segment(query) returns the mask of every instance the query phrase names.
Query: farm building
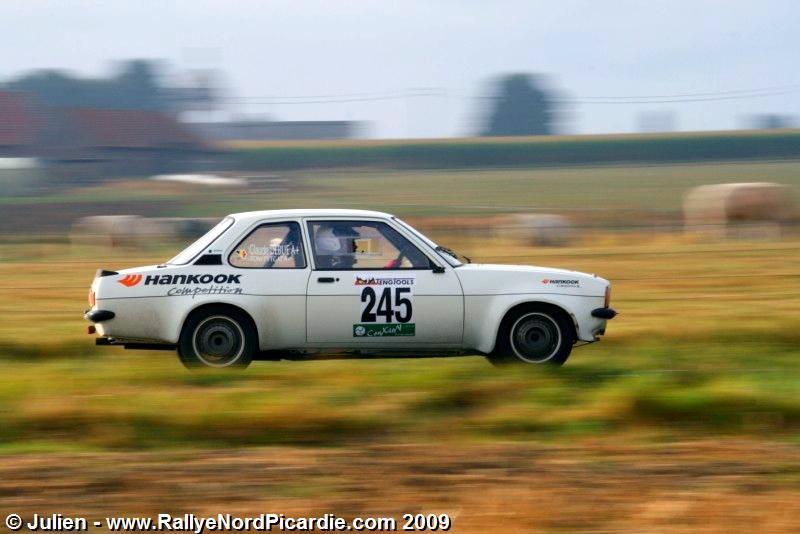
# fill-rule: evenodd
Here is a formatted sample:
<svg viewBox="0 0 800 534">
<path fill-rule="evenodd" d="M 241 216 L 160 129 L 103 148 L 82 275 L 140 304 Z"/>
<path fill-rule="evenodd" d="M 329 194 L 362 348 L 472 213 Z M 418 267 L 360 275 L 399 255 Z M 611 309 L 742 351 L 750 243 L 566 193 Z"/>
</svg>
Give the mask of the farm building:
<svg viewBox="0 0 800 534">
<path fill-rule="evenodd" d="M 218 150 L 213 149 L 192 131 L 169 115 L 152 111 L 85 108 L 49 108 L 37 105 L 36 100 L 24 93 L 0 91 L 0 158 L 35 158 L 43 164 L 49 176 L 58 181 L 72 181 L 93 180 L 123 176 L 141 176 L 176 172 L 199 171 L 213 169 L 221 156 Z"/>
<path fill-rule="evenodd" d="M 203 141 L 174 119 L 166 114 L 151 111 L 84 108 L 67 108 L 51 112 L 48 121 L 46 138 L 43 144 L 44 153 L 51 166 L 61 175 L 84 176 L 88 178 L 123 176 L 138 176 L 194 170 L 201 168 L 216 155 Z"/>
<path fill-rule="evenodd" d="M 41 128 L 41 117 L 27 97 L 23 94 L 15 92 L 0 91 L 0 158 L 14 158 L 35 156 L 36 148 Z"/>
</svg>

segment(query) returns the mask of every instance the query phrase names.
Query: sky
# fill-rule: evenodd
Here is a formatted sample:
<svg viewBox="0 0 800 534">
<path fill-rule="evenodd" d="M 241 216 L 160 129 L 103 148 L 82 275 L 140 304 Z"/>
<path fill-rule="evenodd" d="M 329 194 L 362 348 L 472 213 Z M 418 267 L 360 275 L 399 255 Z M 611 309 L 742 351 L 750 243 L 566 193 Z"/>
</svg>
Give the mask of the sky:
<svg viewBox="0 0 800 534">
<path fill-rule="evenodd" d="M 216 118 L 249 115 L 285 120 L 366 120 L 363 136 L 387 138 L 462 136 L 475 134 L 485 113 L 492 80 L 507 72 L 536 73 L 565 102 L 559 127 L 562 133 L 615 133 L 639 131 L 642 114 L 670 116 L 676 130 L 713 130 L 741 128 L 754 113 L 780 113 L 800 117 L 800 2 L 789 0 L 652 0 L 646 1 L 404 0 L 400 2 L 360 0 L 51 0 L 3 0 L 0 4 L 0 81 L 34 69 L 59 68 L 84 76 L 107 75 L 115 61 L 135 58 L 162 59 L 174 72 L 216 69 L 226 100 Z M 665 95 L 708 94 L 692 102 L 657 102 Z M 750 99 L 751 94 L 729 92 L 767 90 L 768 95 Z M 609 104 L 610 97 L 628 97 L 623 104 Z"/>
</svg>

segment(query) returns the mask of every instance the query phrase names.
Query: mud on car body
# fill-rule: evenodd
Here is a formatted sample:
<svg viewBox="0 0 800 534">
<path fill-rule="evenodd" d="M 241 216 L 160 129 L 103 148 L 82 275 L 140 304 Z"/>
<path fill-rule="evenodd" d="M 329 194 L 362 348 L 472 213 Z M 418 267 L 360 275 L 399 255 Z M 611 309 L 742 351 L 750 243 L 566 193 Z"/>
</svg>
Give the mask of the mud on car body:
<svg viewBox="0 0 800 534">
<path fill-rule="evenodd" d="M 241 367 L 256 359 L 298 359 L 347 356 L 422 356 L 484 353 L 492 363 L 563 364 L 576 343 L 597 341 L 616 312 L 609 306 L 610 282 L 591 274 L 541 267 L 465 263 L 455 252 L 440 246 L 391 214 L 357 210 L 285 210 L 241 213 L 228 216 L 204 236 L 166 263 L 117 271 L 98 269 L 90 290 L 90 308 L 85 315 L 98 344 L 134 348 L 175 350 L 186 366 Z"/>
</svg>

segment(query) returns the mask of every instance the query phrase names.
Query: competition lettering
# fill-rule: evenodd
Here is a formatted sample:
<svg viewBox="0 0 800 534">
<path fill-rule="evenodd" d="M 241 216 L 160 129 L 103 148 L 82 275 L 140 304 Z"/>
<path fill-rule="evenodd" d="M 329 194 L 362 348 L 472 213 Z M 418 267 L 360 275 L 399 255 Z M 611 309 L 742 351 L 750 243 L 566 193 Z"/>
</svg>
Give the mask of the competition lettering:
<svg viewBox="0 0 800 534">
<path fill-rule="evenodd" d="M 240 280 L 241 274 L 219 274 L 215 275 L 209 274 L 179 274 L 177 275 L 148 275 L 145 279 L 145 285 L 205 285 L 214 283 L 219 284 L 240 284 Z"/>
<path fill-rule="evenodd" d="M 242 288 L 226 286 L 212 286 L 208 287 L 172 287 L 167 292 L 167 296 L 191 296 L 193 299 L 200 295 L 221 295 L 219 294 L 229 295 L 236 294 L 234 295 L 242 294 Z"/>
</svg>

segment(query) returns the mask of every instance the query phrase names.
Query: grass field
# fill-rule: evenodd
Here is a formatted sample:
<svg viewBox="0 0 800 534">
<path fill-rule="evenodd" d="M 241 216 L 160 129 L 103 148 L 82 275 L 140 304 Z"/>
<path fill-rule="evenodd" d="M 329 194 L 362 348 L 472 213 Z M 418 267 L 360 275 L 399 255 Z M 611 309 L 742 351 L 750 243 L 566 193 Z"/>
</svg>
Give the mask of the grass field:
<svg viewBox="0 0 800 534">
<path fill-rule="evenodd" d="M 582 247 L 546 249 L 501 246 L 487 251 L 465 238 L 454 243 L 479 261 L 528 262 L 600 272 L 614 282 L 613 304 L 621 311 L 601 343 L 577 349 L 565 368 L 494 369 L 480 357 L 433 359 L 254 363 L 245 373 L 186 372 L 172 354 L 94 348 L 80 316 L 94 268 L 127 266 L 160 260 L 167 252 L 132 253 L 54 245 L 16 245 L 14 261 L 1 262 L 0 393 L 0 507 L 24 514 L 58 511 L 85 515 L 278 511 L 287 514 L 390 515 L 419 512 L 451 513 L 457 532 L 555 530 L 726 531 L 745 527 L 790 532 L 799 528 L 800 450 L 800 271 L 796 270 L 800 241 L 697 243 L 688 238 L 629 234 Z"/>
<path fill-rule="evenodd" d="M 249 189 L 206 189 L 185 185 L 136 180 L 114 182 L 101 186 L 62 189 L 30 197 L 6 197 L 0 200 L 0 238 L 17 242 L 32 234 L 47 234 L 62 242 L 72 222 L 80 216 L 91 215 L 136 213 L 151 216 L 183 216 L 220 217 L 238 211 L 289 208 L 356 208 L 389 211 L 405 218 L 479 217 L 518 212 L 556 212 L 569 215 L 581 226 L 606 230 L 681 224 L 681 199 L 687 190 L 698 185 L 723 182 L 773 181 L 800 188 L 800 161 L 581 167 L 545 169 L 482 169 L 427 171 L 343 170 L 321 169 L 281 172 L 277 176 L 288 179 L 289 187 L 282 191 L 261 191 Z M 0 250 L 0 257 L 16 258 L 12 252 Z"/>
<path fill-rule="evenodd" d="M 623 431 L 676 435 L 694 431 L 755 434 L 767 430 L 795 439 L 800 421 L 800 400 L 797 396 L 800 348 L 800 275 L 796 262 L 800 240 L 755 243 L 699 244 L 674 236 L 655 243 L 645 236 L 635 245 L 629 244 L 540 250 L 518 246 L 511 257 L 504 246 L 491 251 L 470 249 L 467 241 L 460 245 L 478 261 L 544 264 L 600 273 L 614 281 L 613 299 L 622 316 L 611 323 L 606 341 L 576 350 L 568 366 L 561 370 L 535 369 L 492 370 L 482 358 L 294 363 L 257 363 L 245 375 L 185 373 L 171 353 L 126 352 L 113 348 L 95 349 L 80 317 L 89 281 L 96 265 L 112 268 L 157 260 L 153 258 L 120 257 L 90 260 L 103 250 L 16 249 L 62 259 L 44 264 L 19 262 L 0 264 L 4 288 L 0 309 L 5 317 L 0 336 L 4 358 L 0 363 L 0 399 L 5 415 L 0 441 L 12 449 L 35 443 L 54 447 L 129 448 L 270 444 L 336 444 L 364 440 L 437 440 L 447 438 L 539 439 L 564 433 L 590 434 Z"/>
<path fill-rule="evenodd" d="M 193 513 L 197 515 L 283 513 L 289 516 L 317 516 L 330 512 L 346 518 L 374 516 L 400 518 L 403 513 L 450 514 L 454 532 L 735 532 L 757 530 L 764 532 L 796 532 L 800 526 L 797 504 L 800 456 L 797 446 L 743 439 L 700 440 L 642 444 L 617 436 L 613 439 L 584 442 L 565 440 L 558 444 L 453 444 L 398 445 L 362 444 L 351 447 L 278 447 L 251 449 L 131 453 L 31 454 L 0 458 L 0 506 L 24 515 L 51 510 L 97 518 L 111 514 L 144 515 Z"/>
<path fill-rule="evenodd" d="M 481 262 L 538 264 L 595 272 L 613 281 L 612 304 L 620 311 L 602 342 L 576 349 L 565 367 L 494 369 L 482 357 L 304 362 L 256 362 L 244 373 L 186 372 L 172 353 L 95 348 L 81 317 L 94 269 L 145 265 L 168 258 L 180 245 L 127 249 L 66 245 L 63 226 L 52 226 L 53 235 L 32 240 L 7 235 L 0 258 L 0 511 L 95 514 L 214 513 L 336 513 L 342 516 L 428 512 L 453 514 L 456 531 L 727 531 L 745 529 L 793 532 L 800 528 L 800 238 L 793 234 L 776 240 L 710 242 L 637 224 L 679 221 L 680 196 L 688 186 L 717 181 L 772 180 L 800 186 L 799 162 L 554 169 L 446 171 L 423 173 L 381 171 L 289 173 L 298 186 L 282 193 L 202 192 L 130 182 L 8 203 L 32 214 L 58 221 L 57 204 L 79 211 L 120 202 L 146 205 L 159 214 L 219 215 L 243 209 L 338 206 L 388 210 L 432 228 L 439 240 Z M 542 209 L 572 214 L 587 227 L 573 247 L 536 249 L 524 243 L 451 231 L 436 224 L 434 215 L 445 215 L 452 225 L 479 216 Z"/>
</svg>

